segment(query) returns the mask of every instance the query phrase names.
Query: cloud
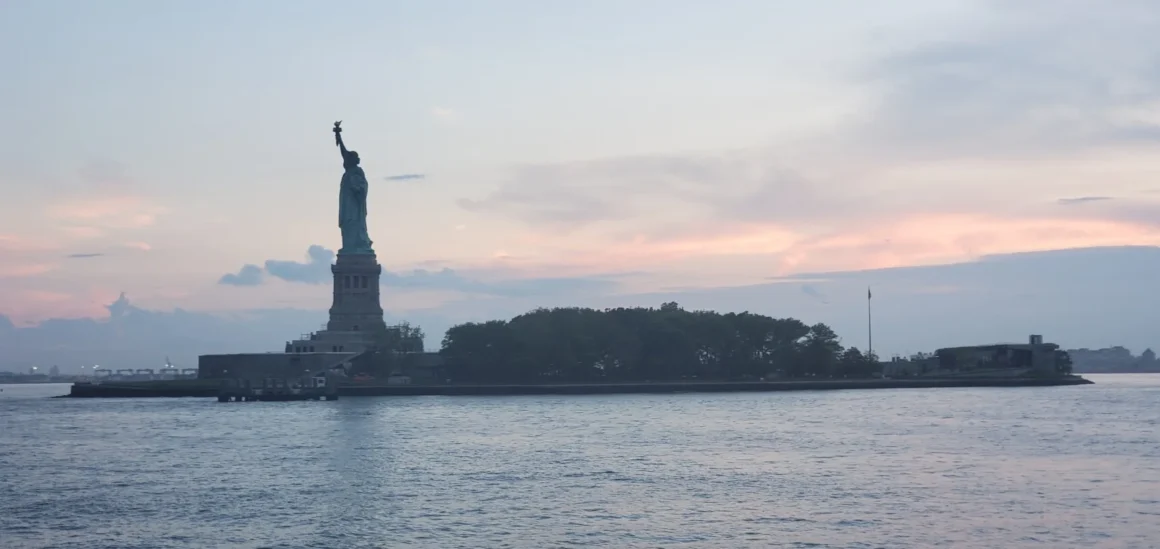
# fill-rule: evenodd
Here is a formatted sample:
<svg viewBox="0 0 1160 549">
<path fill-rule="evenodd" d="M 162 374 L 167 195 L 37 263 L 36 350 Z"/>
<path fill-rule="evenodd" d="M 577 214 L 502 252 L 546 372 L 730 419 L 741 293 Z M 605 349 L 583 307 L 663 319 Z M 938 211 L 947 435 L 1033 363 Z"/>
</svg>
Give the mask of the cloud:
<svg viewBox="0 0 1160 549">
<path fill-rule="evenodd" d="M 876 87 L 875 108 L 859 136 L 924 153 L 960 155 L 1038 153 L 1137 141 L 1154 141 L 1160 134 L 1156 119 L 1146 114 L 1160 99 L 1159 45 L 1150 38 L 1160 32 L 1160 20 L 1154 16 L 1155 4 L 1147 0 L 1127 0 L 1108 10 L 1096 1 L 1053 2 L 1033 0 L 1020 2 L 991 2 L 987 18 L 956 23 L 957 29 L 937 40 L 902 48 L 872 64 L 866 72 L 866 82 Z"/>
<path fill-rule="evenodd" d="M 1099 202 L 1113 200 L 1113 197 L 1103 196 L 1086 196 L 1082 197 L 1061 198 L 1056 201 L 1061 205 L 1075 205 L 1095 202 Z"/>
<path fill-rule="evenodd" d="M 28 327 L 0 331 L 0 343 L 6 351 L 0 359 L 0 370 L 25 370 L 32 365 L 59 364 L 64 371 L 76 372 L 79 365 L 99 364 L 117 368 L 159 368 L 168 355 L 179 368 L 196 368 L 198 354 L 240 352 L 281 352 L 285 341 L 316 328 L 325 319 L 326 311 L 276 310 L 257 310 L 234 314 L 215 314 L 183 310 L 155 311 L 136 307 L 123 296 L 106 305 L 106 318 L 49 319 Z M 0 325 L 8 320 L 0 315 Z"/>
<path fill-rule="evenodd" d="M 126 248 L 140 251 L 147 252 L 152 250 L 152 246 L 145 242 L 128 242 L 121 245 Z"/>
<path fill-rule="evenodd" d="M 577 295 L 593 295 L 614 292 L 618 286 L 617 275 L 589 277 L 561 277 L 513 279 L 485 282 L 468 278 L 449 268 L 445 268 L 438 271 L 430 271 L 418 269 L 403 273 L 384 272 L 379 279 L 383 286 L 416 289 L 428 289 L 447 290 L 472 294 L 506 297 L 527 297 L 564 294 Z"/>
<path fill-rule="evenodd" d="M 139 229 L 155 225 L 161 215 L 167 213 L 168 209 L 151 196 L 148 188 L 132 177 L 124 163 L 111 159 L 92 159 L 76 170 L 76 176 L 60 182 L 43 210 L 49 219 L 59 223 L 58 230 L 73 238 L 94 239 L 102 237 L 113 231 Z"/>
<path fill-rule="evenodd" d="M 47 213 L 52 219 L 79 225 L 83 228 L 73 230 L 88 231 L 93 236 L 100 236 L 100 229 L 135 229 L 151 226 L 166 209 L 146 197 L 133 195 L 119 196 L 78 196 L 64 199 L 49 206 Z"/>
<path fill-rule="evenodd" d="M 807 225 L 800 230 L 773 222 L 733 223 L 726 221 L 670 233 L 662 231 L 609 239 L 567 238 L 550 234 L 527 235 L 524 253 L 535 256 L 540 263 L 556 261 L 592 272 L 607 272 L 610 268 L 675 274 L 688 269 L 714 274 L 717 279 L 757 280 L 762 277 L 807 272 L 853 270 L 960 262 L 991 254 L 1097 246 L 1160 244 L 1160 223 L 1149 223 L 1127 218 L 1129 212 L 1099 212 L 1094 216 L 1065 210 L 1056 215 L 1019 216 L 979 213 L 913 213 L 906 215 L 886 216 L 845 225 L 834 221 L 835 229 L 810 232 Z M 1143 218 L 1145 211 L 1131 214 Z"/>
<path fill-rule="evenodd" d="M 81 259 L 101 257 L 105 255 L 104 253 L 74 253 L 66 256 L 67 258 L 74 259 Z"/>
<path fill-rule="evenodd" d="M 319 245 L 311 245 L 307 251 L 307 262 L 302 262 L 275 260 L 266 260 L 264 269 L 272 276 L 290 282 L 298 282 L 312 284 L 326 284 L 332 282 L 331 266 L 334 262 L 335 252 Z"/>
<path fill-rule="evenodd" d="M 1105 247 L 1101 248 L 998 255 L 951 265 L 881 269 L 857 272 L 824 272 L 798 275 L 799 283 L 772 283 L 663 292 L 578 296 L 565 291 L 554 294 L 500 299 L 466 299 L 424 310 L 388 314 L 388 323 L 406 319 L 425 328 L 428 345 L 435 348 L 447 327 L 459 322 L 509 318 L 538 306 L 654 306 L 674 300 L 689 310 L 748 311 L 830 324 L 848 345 L 864 346 L 866 323 L 866 286 L 874 287 L 874 342 L 884 357 L 954 345 L 1025 341 L 1029 333 L 1045 334 L 1046 339 L 1069 348 L 1125 345 L 1137 352 L 1160 346 L 1154 327 L 1160 323 L 1160 297 L 1153 292 L 1154 278 L 1124 274 L 1160 272 L 1160 247 Z M 0 370 L 21 370 L 35 364 L 58 364 L 71 371 L 81 364 L 116 364 L 126 368 L 158 367 L 168 354 L 179 367 L 195 367 L 198 353 L 281 352 L 285 341 L 315 329 L 327 318 L 325 310 L 259 309 L 224 314 L 204 311 L 142 309 L 123 296 L 105 301 L 104 318 L 52 319 L 19 329 L 0 315 Z M 67 295 L 42 295 L 42 300 L 69 300 Z M 824 295 L 827 305 L 813 294 Z"/>
<path fill-rule="evenodd" d="M 877 302 L 880 287 L 890 294 L 906 289 L 926 289 L 925 294 L 935 289 L 1001 294 L 1018 293 L 1039 287 L 1048 291 L 1091 283 L 1092 294 L 1122 284 L 1131 286 L 1146 284 L 1144 278 L 1128 280 L 1122 274 L 1132 272 L 1149 272 L 1160 267 L 1160 246 L 1098 246 L 1076 249 L 987 254 L 975 259 L 930 266 L 906 266 L 847 271 L 804 272 L 786 277 L 786 280 L 809 280 L 816 284 L 854 282 L 873 285 Z M 1058 280 L 1050 278 L 1053 273 L 1069 273 Z M 1134 290 L 1119 289 L 1113 293 L 1129 293 Z M 1160 297 L 1149 298 L 1144 301 L 1160 301 Z"/>
<path fill-rule="evenodd" d="M 617 279 L 624 274 L 583 277 L 559 277 L 513 278 L 503 280 L 485 281 L 470 278 L 450 268 L 444 268 L 437 270 L 420 269 L 398 272 L 383 270 L 380 276 L 380 286 L 416 290 L 438 290 L 490 296 L 523 297 L 564 293 L 576 295 L 584 295 L 613 292 L 618 286 Z M 330 269 L 336 255 L 333 251 L 319 245 L 311 245 L 308 250 L 306 262 L 267 260 L 264 269 L 252 264 L 245 265 L 239 272 L 224 275 L 219 279 L 218 284 L 240 286 L 254 286 L 262 284 L 266 275 L 289 282 L 312 284 L 330 284 L 333 276 Z"/>
<path fill-rule="evenodd" d="M 261 267 L 251 264 L 247 264 L 242 267 L 238 273 L 229 273 L 224 275 L 219 279 L 218 283 L 223 285 L 244 286 L 254 286 L 262 284 L 265 272 Z"/>
<path fill-rule="evenodd" d="M 682 222 L 725 214 L 732 219 L 772 218 L 782 214 L 798 214 L 813 207 L 829 207 L 845 200 L 841 194 L 827 192 L 781 164 L 768 150 L 745 150 L 722 153 L 681 154 L 622 157 L 556 164 L 528 165 L 514 168 L 497 190 L 480 199 L 460 198 L 457 205 L 471 212 L 497 214 L 517 219 L 533 225 L 574 231 L 592 225 L 637 220 L 656 222 L 675 221 Z"/>
<path fill-rule="evenodd" d="M 982 254 L 1102 245 L 1156 244 L 1160 204 L 1141 199 L 1142 174 L 1154 172 L 1160 159 L 1147 149 L 1133 147 L 1160 128 L 1160 48 L 1152 39 L 1160 30 L 1151 2 L 1131 0 L 1111 11 L 1086 2 L 1031 2 L 991 2 L 984 18 L 960 21 L 931 41 L 909 42 L 875 57 L 857 71 L 851 87 L 865 92 L 865 108 L 820 135 L 807 135 L 758 148 L 595 159 L 575 162 L 514 167 L 491 193 L 459 198 L 457 204 L 468 212 L 514 220 L 526 225 L 535 248 L 522 254 L 552 254 L 607 267 L 659 269 L 655 261 L 690 262 L 697 258 L 763 258 L 770 271 L 919 264 L 970 259 Z M 1044 199 L 1063 188 L 1077 195 L 1054 203 Z M 1117 199 L 1095 194 L 1090 191 L 1115 192 Z M 1091 204 L 1064 210 L 1053 206 Z"/>
<path fill-rule="evenodd" d="M 32 277 L 44 274 L 53 271 L 56 265 L 40 263 L 32 263 L 30 264 L 0 264 L 0 278 L 15 278 Z"/>
<path fill-rule="evenodd" d="M 444 107 L 436 106 L 431 109 L 432 116 L 437 120 L 444 123 L 450 123 L 455 121 L 459 118 L 457 112 L 450 108 Z"/>
<path fill-rule="evenodd" d="M 99 238 L 105 235 L 105 231 L 97 227 L 85 226 L 67 226 L 61 227 L 61 231 L 68 236 L 77 239 L 94 239 Z"/>
<path fill-rule="evenodd" d="M 0 251 L 8 253 L 25 252 L 41 252 L 58 250 L 59 246 L 55 243 L 49 241 L 21 236 L 12 234 L 0 234 Z"/>
<path fill-rule="evenodd" d="M 152 310 L 135 305 L 123 292 L 118 298 L 105 301 L 100 318 L 53 318 L 18 328 L 5 314 L 0 314 L 0 347 L 5 351 L 0 358 L 0 371 L 25 371 L 29 366 L 58 364 L 64 372 L 77 373 L 80 365 L 99 365 L 116 368 L 159 368 L 168 355 L 179 368 L 196 368 L 198 354 L 282 352 L 285 342 L 315 329 L 327 319 L 326 310 L 280 309 L 258 309 L 230 312 L 189 311 L 184 309 Z M 427 334 L 427 345 L 436 349 L 446 329 L 459 320 L 434 311 L 416 311 L 398 315 L 389 313 L 384 316 L 388 324 L 408 321 L 423 328 Z M 58 294 L 57 299 L 66 300 L 68 296 Z"/>
<path fill-rule="evenodd" d="M 845 232 L 798 241 L 780 255 L 780 268 L 785 272 L 881 268 L 961 262 L 986 255 L 1110 245 L 1160 245 L 1160 232 L 1154 228 L 1107 220 L 1087 220 L 1044 217 L 1008 218 L 974 214 L 935 214 L 923 216 L 911 216 L 869 227 L 857 232 Z"/>
<path fill-rule="evenodd" d="M 413 174 L 402 174 L 390 176 L 386 177 L 385 180 L 390 181 L 420 180 L 425 179 L 426 175 L 422 174 L 415 173 Z"/>
<path fill-rule="evenodd" d="M 34 277 L 56 270 L 56 261 L 59 257 L 59 247 L 54 242 L 8 234 L 0 234 L 0 279 L 9 278 L 21 278 Z M 0 303 L 4 301 L 4 296 L 0 294 Z"/>
<path fill-rule="evenodd" d="M 803 284 L 801 288 L 802 293 L 816 299 L 823 304 L 829 304 L 827 297 L 819 290 L 815 287 L 808 284 Z"/>
<path fill-rule="evenodd" d="M 52 272 L 55 266 L 50 267 L 10 284 L 0 284 L 0 314 L 8 315 L 12 319 L 24 322 L 41 319 L 66 317 L 70 318 L 89 317 L 102 314 L 106 311 L 98 304 L 111 299 L 109 292 L 97 290 L 82 282 L 71 281 L 63 284 L 51 284 L 52 276 L 41 276 Z"/>
<path fill-rule="evenodd" d="M 797 269 L 854 269 L 965 260 L 984 254 L 1087 246 L 1156 244 L 1160 241 L 1157 229 L 1160 207 L 1138 201 L 1116 200 L 1113 208 L 1086 208 L 1063 212 L 1045 204 L 1036 186 L 1019 193 L 1018 179 L 1042 176 L 1041 168 L 994 168 L 994 172 L 962 170 L 951 164 L 924 176 L 950 179 L 945 183 L 913 187 L 898 179 L 898 165 L 874 168 L 785 167 L 773 151 L 748 150 L 714 154 L 635 157 L 517 168 L 498 190 L 480 199 L 460 201 L 460 205 L 474 212 L 516 219 L 534 230 L 523 237 L 534 255 L 550 254 L 595 266 L 653 270 L 663 268 L 656 262 L 711 257 L 764 257 L 776 273 L 793 272 Z M 1070 169 L 1057 161 L 1049 169 Z"/>
</svg>

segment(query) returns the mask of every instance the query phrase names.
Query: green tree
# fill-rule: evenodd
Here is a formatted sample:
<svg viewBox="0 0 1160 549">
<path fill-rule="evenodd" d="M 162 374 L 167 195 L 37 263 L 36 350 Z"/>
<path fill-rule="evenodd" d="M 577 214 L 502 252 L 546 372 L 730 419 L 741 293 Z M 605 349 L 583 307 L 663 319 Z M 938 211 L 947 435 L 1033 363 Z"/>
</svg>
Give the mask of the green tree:
<svg viewBox="0 0 1160 549">
<path fill-rule="evenodd" d="M 801 344 L 801 359 L 797 364 L 800 376 L 826 377 L 834 377 L 838 371 L 839 361 L 843 349 L 835 332 L 827 324 L 819 323 L 810 327 L 808 333 Z"/>
<path fill-rule="evenodd" d="M 521 380 L 514 370 L 512 360 L 520 356 L 522 351 L 513 331 L 507 322 L 498 320 L 481 323 L 468 323 L 454 326 L 448 330 L 442 342 L 441 354 L 447 366 L 447 372 L 452 381 L 481 383 L 492 382 L 515 382 Z"/>
<path fill-rule="evenodd" d="M 406 321 L 398 325 L 387 327 L 385 339 L 380 342 L 382 348 L 394 351 L 406 353 L 420 353 L 424 351 L 424 341 L 425 335 L 421 328 L 417 326 L 413 326 Z"/>
<path fill-rule="evenodd" d="M 698 379 L 747 379 L 779 372 L 792 377 L 854 375 L 842 369 L 844 355 L 835 333 L 825 324 L 808 326 L 796 319 L 777 319 L 748 312 L 724 315 L 709 311 L 687 311 L 673 301 L 656 308 L 617 308 L 600 311 L 586 308 L 536 309 L 507 321 L 461 324 L 450 329 L 444 338 L 441 351 L 449 377 L 458 382 L 531 383 L 593 382 Z"/>
<path fill-rule="evenodd" d="M 840 359 L 840 368 L 839 366 L 840 377 L 865 377 L 865 373 L 868 369 L 868 358 L 856 347 L 850 347 L 843 352 Z"/>
</svg>

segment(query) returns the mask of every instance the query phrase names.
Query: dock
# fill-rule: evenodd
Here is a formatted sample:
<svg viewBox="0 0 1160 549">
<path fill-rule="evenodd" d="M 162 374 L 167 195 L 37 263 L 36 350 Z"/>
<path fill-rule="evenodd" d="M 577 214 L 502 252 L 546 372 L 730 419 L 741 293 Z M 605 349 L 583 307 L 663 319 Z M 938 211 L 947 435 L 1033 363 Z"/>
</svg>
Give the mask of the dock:
<svg viewBox="0 0 1160 549">
<path fill-rule="evenodd" d="M 217 394 L 217 402 L 236 402 L 275 401 L 280 402 L 314 400 L 337 400 L 339 396 L 336 385 L 328 383 L 325 374 L 294 380 L 289 380 L 278 378 L 265 378 L 260 385 L 253 384 L 250 380 L 240 379 L 223 379 Z"/>
</svg>

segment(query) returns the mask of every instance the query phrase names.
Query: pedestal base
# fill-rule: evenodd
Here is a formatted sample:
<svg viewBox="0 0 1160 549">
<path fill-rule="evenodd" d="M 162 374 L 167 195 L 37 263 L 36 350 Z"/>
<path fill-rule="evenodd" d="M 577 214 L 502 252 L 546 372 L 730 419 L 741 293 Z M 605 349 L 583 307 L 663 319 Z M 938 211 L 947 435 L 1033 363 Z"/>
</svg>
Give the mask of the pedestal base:
<svg viewBox="0 0 1160 549">
<path fill-rule="evenodd" d="M 390 343 L 391 337 L 383 318 L 383 311 L 380 304 L 379 280 L 382 269 L 374 253 L 364 254 L 340 254 L 331 269 L 333 276 L 333 299 L 326 328 L 299 339 L 286 343 L 286 353 L 358 353 L 373 348 L 382 348 Z"/>
<path fill-rule="evenodd" d="M 343 332 L 370 332 L 374 334 L 385 333 L 386 327 L 380 302 L 379 280 L 382 268 L 378 263 L 376 256 L 372 254 L 338 254 L 336 263 L 331 268 L 333 275 L 333 301 L 329 313 L 328 331 Z"/>
</svg>

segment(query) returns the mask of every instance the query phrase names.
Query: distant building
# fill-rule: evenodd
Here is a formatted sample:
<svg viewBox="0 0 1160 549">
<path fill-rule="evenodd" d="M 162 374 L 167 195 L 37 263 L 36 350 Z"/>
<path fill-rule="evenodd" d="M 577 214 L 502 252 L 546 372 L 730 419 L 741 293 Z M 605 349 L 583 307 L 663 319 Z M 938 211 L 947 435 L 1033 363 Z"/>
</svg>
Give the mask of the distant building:
<svg viewBox="0 0 1160 549">
<path fill-rule="evenodd" d="M 1083 348 L 1068 350 L 1077 373 L 1143 373 L 1160 372 L 1160 362 L 1157 361 L 1155 352 L 1149 348 L 1142 352 L 1140 356 L 1133 356 L 1127 348 L 1120 346 L 1108 347 L 1110 348 L 1094 349 Z"/>
</svg>

